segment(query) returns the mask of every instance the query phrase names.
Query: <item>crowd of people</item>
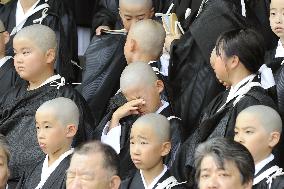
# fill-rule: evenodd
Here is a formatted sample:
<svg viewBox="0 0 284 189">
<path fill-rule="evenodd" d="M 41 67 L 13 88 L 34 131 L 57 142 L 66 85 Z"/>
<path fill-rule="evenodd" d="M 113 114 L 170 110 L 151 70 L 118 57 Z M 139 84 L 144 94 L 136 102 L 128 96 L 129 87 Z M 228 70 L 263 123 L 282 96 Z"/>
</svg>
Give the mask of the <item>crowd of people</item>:
<svg viewBox="0 0 284 189">
<path fill-rule="evenodd" d="M 284 115 L 284 0 L 97 0 L 93 1 L 27 0 L 1 1 L 0 10 L 0 189 L 205 189 L 284 189 L 284 161 L 282 129 Z"/>
</svg>

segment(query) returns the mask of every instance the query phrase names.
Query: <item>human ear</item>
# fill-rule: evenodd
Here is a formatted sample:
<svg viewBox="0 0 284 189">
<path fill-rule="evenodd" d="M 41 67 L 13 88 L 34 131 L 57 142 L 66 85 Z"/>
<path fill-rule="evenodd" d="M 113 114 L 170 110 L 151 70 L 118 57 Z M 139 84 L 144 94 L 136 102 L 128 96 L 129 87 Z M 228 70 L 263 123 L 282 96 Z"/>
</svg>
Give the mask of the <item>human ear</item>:
<svg viewBox="0 0 284 189">
<path fill-rule="evenodd" d="M 164 89 L 164 84 L 162 80 L 157 80 L 156 83 L 156 87 L 158 92 L 161 93 Z"/>
<path fill-rule="evenodd" d="M 110 183 L 110 189 L 118 189 L 120 185 L 121 181 L 120 177 L 116 175 L 114 176 L 112 176 Z"/>
<path fill-rule="evenodd" d="M 51 64 L 54 62 L 56 56 L 56 52 L 55 49 L 48 49 L 46 53 L 46 63 Z"/>
<path fill-rule="evenodd" d="M 272 132 L 271 134 L 270 132 L 269 143 L 269 147 L 272 148 L 273 148 L 279 143 L 281 134 L 278 132 Z"/>
<path fill-rule="evenodd" d="M 71 125 L 69 125 L 65 128 L 67 129 L 66 136 L 66 137 L 70 138 L 75 136 L 77 132 L 78 129 L 77 128 L 75 125 L 69 124 Z"/>
<path fill-rule="evenodd" d="M 162 145 L 161 157 L 162 155 L 163 157 L 169 154 L 171 149 L 171 142 L 164 142 Z"/>
<path fill-rule="evenodd" d="M 231 57 L 232 61 L 231 59 L 231 64 L 230 65 L 231 69 L 233 69 L 237 68 L 240 62 L 239 57 L 235 55 L 234 55 Z"/>
<path fill-rule="evenodd" d="M 244 189 L 251 189 L 253 185 L 253 181 L 251 179 L 250 181 L 244 184 Z"/>
<path fill-rule="evenodd" d="M 153 6 L 150 11 L 150 20 L 154 15 L 155 13 L 154 8 Z"/>
<path fill-rule="evenodd" d="M 8 32 L 6 31 L 4 32 L 3 33 L 4 37 L 4 41 L 5 45 L 9 42 L 10 38 L 10 36 Z"/>
</svg>

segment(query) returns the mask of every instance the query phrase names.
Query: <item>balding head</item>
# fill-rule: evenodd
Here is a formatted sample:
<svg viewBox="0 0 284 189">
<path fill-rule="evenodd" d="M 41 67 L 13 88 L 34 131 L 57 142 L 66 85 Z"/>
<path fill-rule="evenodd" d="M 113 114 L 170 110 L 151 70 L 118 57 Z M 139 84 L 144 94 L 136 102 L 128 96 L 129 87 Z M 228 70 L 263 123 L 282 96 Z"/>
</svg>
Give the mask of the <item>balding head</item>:
<svg viewBox="0 0 284 189">
<path fill-rule="evenodd" d="M 154 133 L 160 140 L 162 142 L 166 142 L 170 141 L 171 136 L 170 135 L 170 123 L 165 116 L 158 114 L 154 113 L 151 113 L 144 115 L 136 120 L 133 125 L 132 128 L 138 127 L 142 127 L 146 129 L 151 129 Z"/>
<path fill-rule="evenodd" d="M 129 64 L 123 71 L 120 78 L 120 87 L 122 91 L 123 92 L 129 88 L 135 86 L 150 86 L 154 85 L 158 78 L 153 70 L 151 66 L 146 63 L 140 62 L 136 62 Z"/>
<path fill-rule="evenodd" d="M 14 40 L 14 41 L 22 39 L 28 39 L 32 41 L 36 46 L 44 52 L 45 52 L 50 49 L 56 49 L 57 45 L 57 41 L 55 32 L 50 28 L 47 26 L 38 24 L 34 24 L 23 28 L 15 35 Z"/>
<path fill-rule="evenodd" d="M 76 126 L 77 127 L 78 127 L 79 121 L 79 117 L 80 115 L 79 110 L 76 104 L 70 99 L 62 97 L 60 97 L 45 102 L 38 108 L 36 113 L 41 112 L 51 112 L 55 115 L 57 120 L 64 126 L 71 125 L 71 124 Z"/>
<path fill-rule="evenodd" d="M 162 25 L 158 22 L 151 19 L 146 19 L 148 20 L 142 20 L 132 25 L 129 32 L 128 37 L 129 38 L 135 40 L 140 51 L 140 53 L 147 54 L 145 55 L 156 57 L 154 58 L 158 59 L 162 52 L 165 40 L 166 34 L 166 33 Z"/>
<path fill-rule="evenodd" d="M 152 0 L 119 0 L 119 7 L 126 6 L 124 5 L 129 6 L 138 6 L 136 5 L 142 6 L 146 8 L 151 9 L 153 6 Z"/>
<path fill-rule="evenodd" d="M 269 133 L 273 132 L 277 132 L 281 133 L 282 131 L 282 121 L 280 116 L 277 111 L 273 109 L 270 107 L 262 105 L 255 105 L 247 108 L 240 112 L 237 118 L 237 120 L 243 118 L 241 117 L 248 116 L 253 117 L 258 120 L 258 121 L 265 130 Z"/>
</svg>

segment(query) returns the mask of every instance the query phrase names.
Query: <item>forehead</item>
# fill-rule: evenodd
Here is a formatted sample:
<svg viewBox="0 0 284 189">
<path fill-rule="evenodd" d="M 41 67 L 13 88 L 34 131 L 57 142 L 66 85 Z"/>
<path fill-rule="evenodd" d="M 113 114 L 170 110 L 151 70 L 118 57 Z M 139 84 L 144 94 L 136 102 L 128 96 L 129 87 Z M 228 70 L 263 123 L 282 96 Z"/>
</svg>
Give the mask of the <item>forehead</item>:
<svg viewBox="0 0 284 189">
<path fill-rule="evenodd" d="M 239 114 L 239 115 L 236 120 L 236 128 L 244 128 L 250 126 L 248 127 L 255 128 L 260 128 L 262 127 L 261 122 L 258 117 L 259 116 L 253 115 L 255 114 L 246 113 L 243 113 Z"/>
<path fill-rule="evenodd" d="M 55 110 L 51 108 L 46 108 L 48 109 L 40 110 L 36 111 L 35 117 L 36 121 L 53 121 L 57 120 L 57 118 Z"/>
<path fill-rule="evenodd" d="M 1 160 L 4 161 L 2 160 L 7 161 L 7 155 L 2 147 L 0 145 L 0 162 Z"/>
<path fill-rule="evenodd" d="M 152 88 L 151 86 L 147 85 L 144 83 L 140 82 L 140 83 L 136 85 L 134 83 L 132 86 L 128 86 L 127 88 L 122 91 L 123 93 L 126 97 L 139 96 L 143 96 L 147 94 Z"/>
<path fill-rule="evenodd" d="M 157 137 L 153 128 L 149 124 L 143 123 L 137 123 L 133 125 L 131 131 L 131 136 L 133 137 L 142 136 L 146 138 L 153 139 L 157 139 Z"/>
<path fill-rule="evenodd" d="M 14 38 L 13 41 L 13 48 L 17 50 L 20 50 L 25 48 L 34 49 L 40 49 L 38 45 L 32 40 L 28 38 L 24 38 L 22 37 L 20 38 Z"/>
<path fill-rule="evenodd" d="M 223 170 L 220 166 L 215 158 L 211 155 L 208 155 L 204 157 L 201 162 L 201 171 L 206 170 L 216 171 L 221 170 L 231 171 L 233 173 L 239 173 L 239 171 L 236 165 L 233 161 L 224 160 Z"/>
<path fill-rule="evenodd" d="M 146 14 L 151 12 L 151 8 L 149 8 L 145 5 L 141 4 L 132 4 L 122 3 L 120 6 L 120 11 L 123 15 L 128 16 L 138 16 Z"/>
<path fill-rule="evenodd" d="M 71 160 L 69 169 L 76 169 L 82 171 L 91 171 L 99 169 L 104 170 L 100 167 L 102 167 L 103 161 L 103 157 L 101 153 L 97 152 L 96 153 L 88 154 L 76 154 L 76 153 L 73 155 Z"/>
<path fill-rule="evenodd" d="M 271 8 L 276 9 L 284 9 L 284 1 L 282 0 L 271 0 L 270 8 L 273 9 Z"/>
</svg>

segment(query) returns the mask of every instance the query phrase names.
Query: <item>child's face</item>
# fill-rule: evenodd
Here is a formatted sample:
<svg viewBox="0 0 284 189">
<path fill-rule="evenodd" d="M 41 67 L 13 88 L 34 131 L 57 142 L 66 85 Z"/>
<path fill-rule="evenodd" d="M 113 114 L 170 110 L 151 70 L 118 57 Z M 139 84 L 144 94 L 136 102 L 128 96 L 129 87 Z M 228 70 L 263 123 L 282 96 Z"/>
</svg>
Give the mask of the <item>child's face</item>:
<svg viewBox="0 0 284 189">
<path fill-rule="evenodd" d="M 17 72 L 20 76 L 21 78 L 25 80 L 30 81 L 36 80 L 44 75 L 46 67 L 46 58 L 45 53 L 34 44 L 31 40 L 25 38 L 21 38 L 13 41 L 13 46 L 15 55 L 14 56 L 14 65 Z"/>
<path fill-rule="evenodd" d="M 8 162 L 6 154 L 2 148 L 0 148 L 0 188 L 6 188 L 6 184 L 8 180 L 9 174 Z"/>
<path fill-rule="evenodd" d="M 153 9 L 154 8 L 150 9 L 142 5 L 136 4 L 138 5 L 130 5 L 125 4 L 121 5 L 119 9 L 120 9 L 119 13 L 123 23 L 124 28 L 125 28 L 128 32 L 132 24 L 138 22 L 139 20 L 150 19 L 152 18 L 154 13 Z"/>
<path fill-rule="evenodd" d="M 249 114 L 240 114 L 237 118 L 235 128 L 235 135 L 234 140 L 242 144 L 249 150 L 253 157 L 255 163 L 259 162 L 267 157 L 271 152 L 269 145 L 270 134 L 261 126 L 261 124 L 256 116 Z"/>
<path fill-rule="evenodd" d="M 50 110 L 48 111 L 40 111 L 36 112 L 35 118 L 36 120 L 36 125 L 38 142 L 40 147 L 45 154 L 56 156 L 57 154 L 61 155 L 61 152 L 66 150 L 67 149 L 63 149 L 66 145 L 68 139 L 67 138 L 67 127 L 63 126 L 61 122 L 57 120 L 55 114 L 54 110 Z"/>
<path fill-rule="evenodd" d="M 130 139 L 130 152 L 131 158 L 136 167 L 144 171 L 149 171 L 153 169 L 161 163 L 162 163 L 162 156 L 164 149 L 164 145 L 156 135 L 152 128 L 147 125 L 139 124 L 141 125 L 136 125 L 134 124 L 131 130 Z"/>
<path fill-rule="evenodd" d="M 282 0 L 272 0 L 270 6 L 270 25 L 273 32 L 279 37 L 283 39 L 284 37 L 284 1 Z"/>
<path fill-rule="evenodd" d="M 215 47 L 211 53 L 210 62 L 212 67 L 216 75 L 217 79 L 227 83 L 229 83 L 228 78 L 228 70 L 226 66 L 227 63 L 228 65 L 227 57 L 226 57 L 223 55 L 218 56 L 216 53 Z"/>
<path fill-rule="evenodd" d="M 149 113 L 153 113 L 157 111 L 161 105 L 160 93 L 162 90 L 160 86 L 150 86 L 142 85 L 138 86 L 128 87 L 128 89 L 122 92 L 126 98 L 128 102 L 129 101 L 137 99 L 142 99 L 146 102 L 144 103 L 146 104 L 140 105 L 138 110 L 140 115 L 143 115 Z"/>
</svg>

